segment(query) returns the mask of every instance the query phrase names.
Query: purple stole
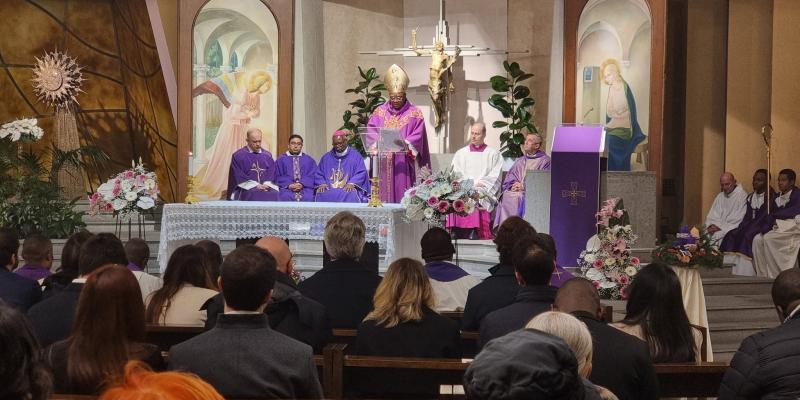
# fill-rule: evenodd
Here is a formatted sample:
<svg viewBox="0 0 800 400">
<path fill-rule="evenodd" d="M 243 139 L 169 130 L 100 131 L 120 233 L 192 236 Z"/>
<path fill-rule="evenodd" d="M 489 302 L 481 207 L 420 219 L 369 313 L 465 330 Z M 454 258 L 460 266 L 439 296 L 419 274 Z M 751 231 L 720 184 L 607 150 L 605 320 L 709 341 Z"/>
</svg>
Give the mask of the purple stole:
<svg viewBox="0 0 800 400">
<path fill-rule="evenodd" d="M 449 282 L 454 281 L 469 275 L 468 273 L 458 266 L 446 261 L 432 261 L 425 265 L 429 277 L 434 280 L 441 282 Z"/>
<path fill-rule="evenodd" d="M 314 179 L 317 166 L 315 161 L 311 157 L 304 153 L 294 156 L 287 152 L 280 156 L 276 162 L 276 173 L 275 182 L 280 188 L 279 201 L 314 201 Z M 294 183 L 301 183 L 304 187 L 298 192 L 294 192 L 287 187 Z"/>
</svg>

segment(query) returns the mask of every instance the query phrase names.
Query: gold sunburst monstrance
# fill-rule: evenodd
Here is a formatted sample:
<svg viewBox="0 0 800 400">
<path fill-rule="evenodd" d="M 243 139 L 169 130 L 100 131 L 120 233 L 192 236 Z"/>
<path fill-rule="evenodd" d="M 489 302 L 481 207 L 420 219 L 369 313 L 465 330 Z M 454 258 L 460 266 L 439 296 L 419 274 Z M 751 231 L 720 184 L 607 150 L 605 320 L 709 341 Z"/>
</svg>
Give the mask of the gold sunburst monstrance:
<svg viewBox="0 0 800 400">
<path fill-rule="evenodd" d="M 81 73 L 81 68 L 74 59 L 66 54 L 56 50 L 45 54 L 42 59 L 36 58 L 37 63 L 33 69 L 34 75 L 33 81 L 35 92 L 40 101 L 58 110 L 68 108 L 73 102 L 77 104 L 76 95 L 82 91 L 80 87 L 84 80 Z"/>
</svg>

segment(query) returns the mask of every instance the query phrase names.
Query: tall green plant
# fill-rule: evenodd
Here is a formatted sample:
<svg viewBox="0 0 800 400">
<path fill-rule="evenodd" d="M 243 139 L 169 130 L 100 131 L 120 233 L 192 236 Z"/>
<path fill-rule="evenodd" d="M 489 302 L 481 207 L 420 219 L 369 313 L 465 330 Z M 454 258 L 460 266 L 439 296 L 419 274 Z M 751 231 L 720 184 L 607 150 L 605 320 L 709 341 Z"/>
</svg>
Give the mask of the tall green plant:
<svg viewBox="0 0 800 400">
<path fill-rule="evenodd" d="M 518 63 L 514 62 L 510 64 L 505 60 L 502 65 L 510 77 L 497 75 L 490 78 L 491 85 L 496 94 L 492 95 L 488 101 L 489 105 L 501 112 L 505 120 L 493 121 L 492 128 L 506 128 L 500 135 L 501 151 L 504 157 L 515 158 L 522 156 L 521 146 L 525 139 L 524 129 L 537 134 L 538 131 L 534 124 L 532 113 L 530 109 L 534 106 L 535 101 L 531 96 L 530 89 L 520 83 L 534 76 L 521 70 Z"/>
<path fill-rule="evenodd" d="M 351 132 L 348 142 L 348 144 L 357 149 L 364 157 L 368 156 L 358 135 L 357 128 L 366 126 L 371 115 L 377 107 L 385 103 L 386 99 L 382 96 L 381 92 L 386 90 L 384 84 L 380 82 L 375 68 L 370 68 L 365 72 L 359 65 L 358 69 L 362 79 L 357 86 L 346 90 L 345 93 L 353 93 L 357 95 L 359 99 L 349 103 L 351 110 L 346 110 L 343 114 L 343 124 L 340 128 Z M 376 85 L 375 81 L 379 81 Z"/>
</svg>

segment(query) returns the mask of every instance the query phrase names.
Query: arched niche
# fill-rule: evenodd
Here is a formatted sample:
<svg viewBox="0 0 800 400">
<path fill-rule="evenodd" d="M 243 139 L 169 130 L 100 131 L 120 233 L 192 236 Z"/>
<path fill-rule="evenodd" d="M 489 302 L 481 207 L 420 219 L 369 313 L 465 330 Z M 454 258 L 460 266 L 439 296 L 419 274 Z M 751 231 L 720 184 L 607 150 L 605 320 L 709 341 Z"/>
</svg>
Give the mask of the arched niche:
<svg viewBox="0 0 800 400">
<path fill-rule="evenodd" d="M 293 44 L 293 0 L 182 0 L 179 5 L 178 106 L 178 165 L 179 199 L 186 198 L 188 176 L 194 176 L 195 189 L 218 160 L 230 157 L 231 150 L 243 145 L 238 143 L 241 132 L 231 136 L 231 130 L 224 124 L 235 104 L 246 110 L 258 109 L 248 126 L 260 128 L 264 133 L 262 145 L 274 154 L 287 145 L 292 128 Z M 270 77 L 271 85 L 260 85 L 259 91 L 251 88 L 266 76 Z M 207 59 L 216 60 L 220 65 L 208 65 Z M 190 171 L 189 152 L 194 154 Z M 228 171 L 213 171 L 226 177 Z M 216 52 L 212 58 L 207 57 L 210 51 Z M 231 139 L 227 145 L 222 144 L 225 138 Z"/>
</svg>

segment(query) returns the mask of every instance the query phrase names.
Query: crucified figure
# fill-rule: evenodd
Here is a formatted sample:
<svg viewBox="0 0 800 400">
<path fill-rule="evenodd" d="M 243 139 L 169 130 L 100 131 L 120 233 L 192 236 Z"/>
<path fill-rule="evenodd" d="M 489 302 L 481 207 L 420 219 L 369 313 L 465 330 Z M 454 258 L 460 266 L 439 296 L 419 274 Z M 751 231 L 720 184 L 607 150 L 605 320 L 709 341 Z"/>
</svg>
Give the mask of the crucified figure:
<svg viewBox="0 0 800 400">
<path fill-rule="evenodd" d="M 432 50 L 418 48 L 416 42 L 416 30 L 412 30 L 412 50 L 419 55 L 431 55 L 431 61 L 428 88 L 435 113 L 434 129 L 438 129 L 446 119 L 446 107 L 445 103 L 448 92 L 452 93 L 455 89 L 452 80 L 452 67 L 455 63 L 460 53 L 460 48 L 456 46 L 454 55 L 446 55 L 444 49 L 444 45 L 442 41 L 437 40 Z"/>
</svg>

